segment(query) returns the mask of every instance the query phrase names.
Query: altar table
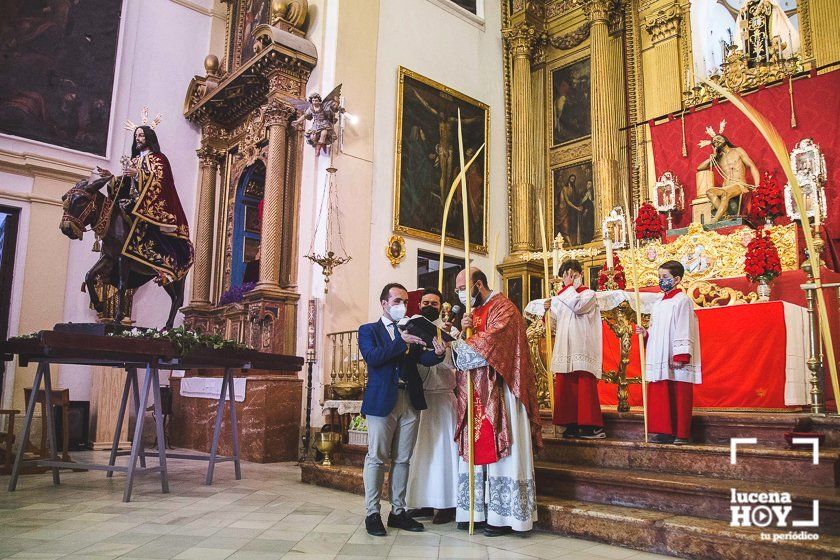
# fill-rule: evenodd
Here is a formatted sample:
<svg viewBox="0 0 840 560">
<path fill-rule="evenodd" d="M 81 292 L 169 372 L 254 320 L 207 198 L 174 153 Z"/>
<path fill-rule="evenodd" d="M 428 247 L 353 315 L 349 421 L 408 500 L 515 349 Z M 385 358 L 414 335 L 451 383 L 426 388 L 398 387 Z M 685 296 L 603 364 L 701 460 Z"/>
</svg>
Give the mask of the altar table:
<svg viewBox="0 0 840 560">
<path fill-rule="evenodd" d="M 162 493 L 169 493 L 169 485 L 166 458 L 208 461 L 205 484 L 211 485 L 216 462 L 233 461 L 236 480 L 241 479 L 237 422 L 232 370 L 253 368 L 267 370 L 300 371 L 304 359 L 298 357 L 264 353 L 251 350 L 216 350 L 204 347 L 195 348 L 183 357 L 168 340 L 85 334 L 57 331 L 40 331 L 34 338 L 17 338 L 0 343 L 0 354 L 5 362 L 17 354 L 22 367 L 32 362 L 38 365 L 23 424 L 22 441 L 28 441 L 37 395 L 43 382 L 47 410 L 52 410 L 52 387 L 51 364 L 66 364 L 108 366 L 125 370 L 126 376 L 113 443 L 108 464 L 70 463 L 58 459 L 55 429 L 52 412 L 47 413 L 46 426 L 51 456 L 45 460 L 23 461 L 23 452 L 16 456 L 8 491 L 15 491 L 23 462 L 52 468 L 53 484 L 60 484 L 59 467 L 106 471 L 109 478 L 113 472 L 126 472 L 123 502 L 130 501 L 135 474 L 160 472 Z M 161 443 L 164 439 L 162 406 L 158 369 L 180 370 L 205 369 L 224 369 L 216 413 L 213 441 L 209 455 L 169 453 Z M 150 389 L 153 395 L 158 449 L 155 454 L 143 451 L 142 432 Z M 130 451 L 118 452 L 119 435 L 125 416 L 130 388 L 133 393 L 136 424 Z M 219 457 L 217 452 L 223 409 L 226 401 L 229 407 L 232 430 L 232 457 Z M 146 373 L 142 391 L 138 391 L 137 369 L 145 369 Z M 128 466 L 115 465 L 116 456 L 129 455 Z M 157 455 L 159 466 L 146 466 L 145 457 Z"/>
<path fill-rule="evenodd" d="M 700 409 L 753 410 L 788 410 L 808 404 L 810 372 L 807 368 L 808 350 L 807 312 L 804 307 L 781 301 L 696 309 L 700 333 L 702 383 L 694 388 L 694 407 Z M 619 340 L 603 322 L 603 371 L 616 370 L 620 356 Z M 627 300 L 635 309 L 633 292 L 609 291 L 596 293 L 599 307 L 606 311 Z M 617 394 L 615 385 L 603 382 L 598 385 L 601 405 L 617 405 Z M 634 336 L 626 378 L 640 377 L 638 338 Z M 654 302 L 661 298 L 661 293 L 641 292 L 641 311 L 649 315 Z M 641 385 L 634 383 L 629 386 L 630 406 L 642 406 Z M 541 316 L 543 300 L 533 300 L 526 308 L 526 314 Z"/>
</svg>

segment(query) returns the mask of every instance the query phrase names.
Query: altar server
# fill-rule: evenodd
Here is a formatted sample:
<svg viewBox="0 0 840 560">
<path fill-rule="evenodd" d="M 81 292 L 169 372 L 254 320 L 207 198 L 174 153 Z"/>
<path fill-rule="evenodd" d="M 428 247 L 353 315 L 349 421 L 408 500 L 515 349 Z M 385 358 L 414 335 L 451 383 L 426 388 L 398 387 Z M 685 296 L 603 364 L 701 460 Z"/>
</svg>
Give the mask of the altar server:
<svg viewBox="0 0 840 560">
<path fill-rule="evenodd" d="M 554 376 L 555 398 L 553 416 L 553 424 L 565 426 L 564 438 L 600 439 L 606 437 L 597 389 L 597 385 L 602 373 L 602 323 L 595 292 L 582 284 L 583 272 L 581 264 L 576 260 L 568 260 L 558 269 L 564 286 L 558 295 L 546 300 L 544 305 L 555 321 L 555 342 L 551 367 Z"/>
<path fill-rule="evenodd" d="M 684 276 L 684 266 L 679 262 L 670 259 L 659 267 L 659 286 L 665 295 L 654 304 L 647 338 L 646 373 L 648 400 L 648 428 L 653 435 L 649 441 L 656 443 L 686 444 L 690 442 L 693 390 L 693 384 L 701 384 L 701 364 L 698 322 L 691 299 L 677 287 Z M 638 332 L 646 333 L 644 329 L 637 327 Z"/>
</svg>

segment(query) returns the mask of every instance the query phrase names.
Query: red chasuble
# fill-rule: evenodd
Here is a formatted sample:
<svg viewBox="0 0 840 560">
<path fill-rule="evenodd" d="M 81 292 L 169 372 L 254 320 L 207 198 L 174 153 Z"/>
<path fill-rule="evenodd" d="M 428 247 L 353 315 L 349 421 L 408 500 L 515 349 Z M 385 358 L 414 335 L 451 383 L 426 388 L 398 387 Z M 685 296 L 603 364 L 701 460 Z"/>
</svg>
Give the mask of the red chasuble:
<svg viewBox="0 0 840 560">
<path fill-rule="evenodd" d="M 530 421 L 533 441 L 538 449 L 542 447 L 542 441 L 535 375 L 530 363 L 525 324 L 521 315 L 512 302 L 502 294 L 496 294 L 487 303 L 473 310 L 473 335 L 466 343 L 487 361 L 489 365 L 468 371 L 474 387 L 475 437 L 475 465 L 490 464 L 510 455 L 511 449 L 509 426 L 503 393 L 503 385 L 507 385 L 509 389 L 524 405 Z M 467 376 L 462 372 L 458 373 L 458 422 L 456 436 L 460 454 L 466 462 L 468 453 L 467 412 Z"/>
</svg>

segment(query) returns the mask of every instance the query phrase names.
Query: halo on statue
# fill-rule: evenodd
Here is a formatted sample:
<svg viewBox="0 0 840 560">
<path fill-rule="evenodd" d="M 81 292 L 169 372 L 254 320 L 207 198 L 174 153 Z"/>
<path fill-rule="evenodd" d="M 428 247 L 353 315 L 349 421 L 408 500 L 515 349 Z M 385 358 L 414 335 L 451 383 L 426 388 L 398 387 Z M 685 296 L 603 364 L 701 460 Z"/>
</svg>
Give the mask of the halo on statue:
<svg viewBox="0 0 840 560">
<path fill-rule="evenodd" d="M 148 126 L 154 130 L 162 121 L 162 114 L 158 113 L 153 119 L 149 120 L 149 106 L 145 106 L 141 109 L 140 116 L 141 118 L 139 124 L 129 119 L 125 120 L 123 124 L 125 130 L 133 132 L 137 128 L 141 126 Z"/>
</svg>

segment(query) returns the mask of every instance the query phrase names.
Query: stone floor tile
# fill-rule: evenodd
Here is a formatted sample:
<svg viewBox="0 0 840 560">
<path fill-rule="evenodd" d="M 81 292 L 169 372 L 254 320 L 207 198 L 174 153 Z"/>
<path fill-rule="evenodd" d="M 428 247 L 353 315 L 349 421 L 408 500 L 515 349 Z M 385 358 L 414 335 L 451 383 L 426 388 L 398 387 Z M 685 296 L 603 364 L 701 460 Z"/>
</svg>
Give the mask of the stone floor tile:
<svg viewBox="0 0 840 560">
<path fill-rule="evenodd" d="M 187 549 L 174 557 L 174 560 L 224 560 L 235 553 L 236 549 L 228 549 L 206 548 L 193 547 Z"/>
<path fill-rule="evenodd" d="M 438 545 L 408 545 L 395 543 L 391 548 L 387 556 L 394 557 L 431 558 L 436 558 L 438 554 Z"/>
</svg>

